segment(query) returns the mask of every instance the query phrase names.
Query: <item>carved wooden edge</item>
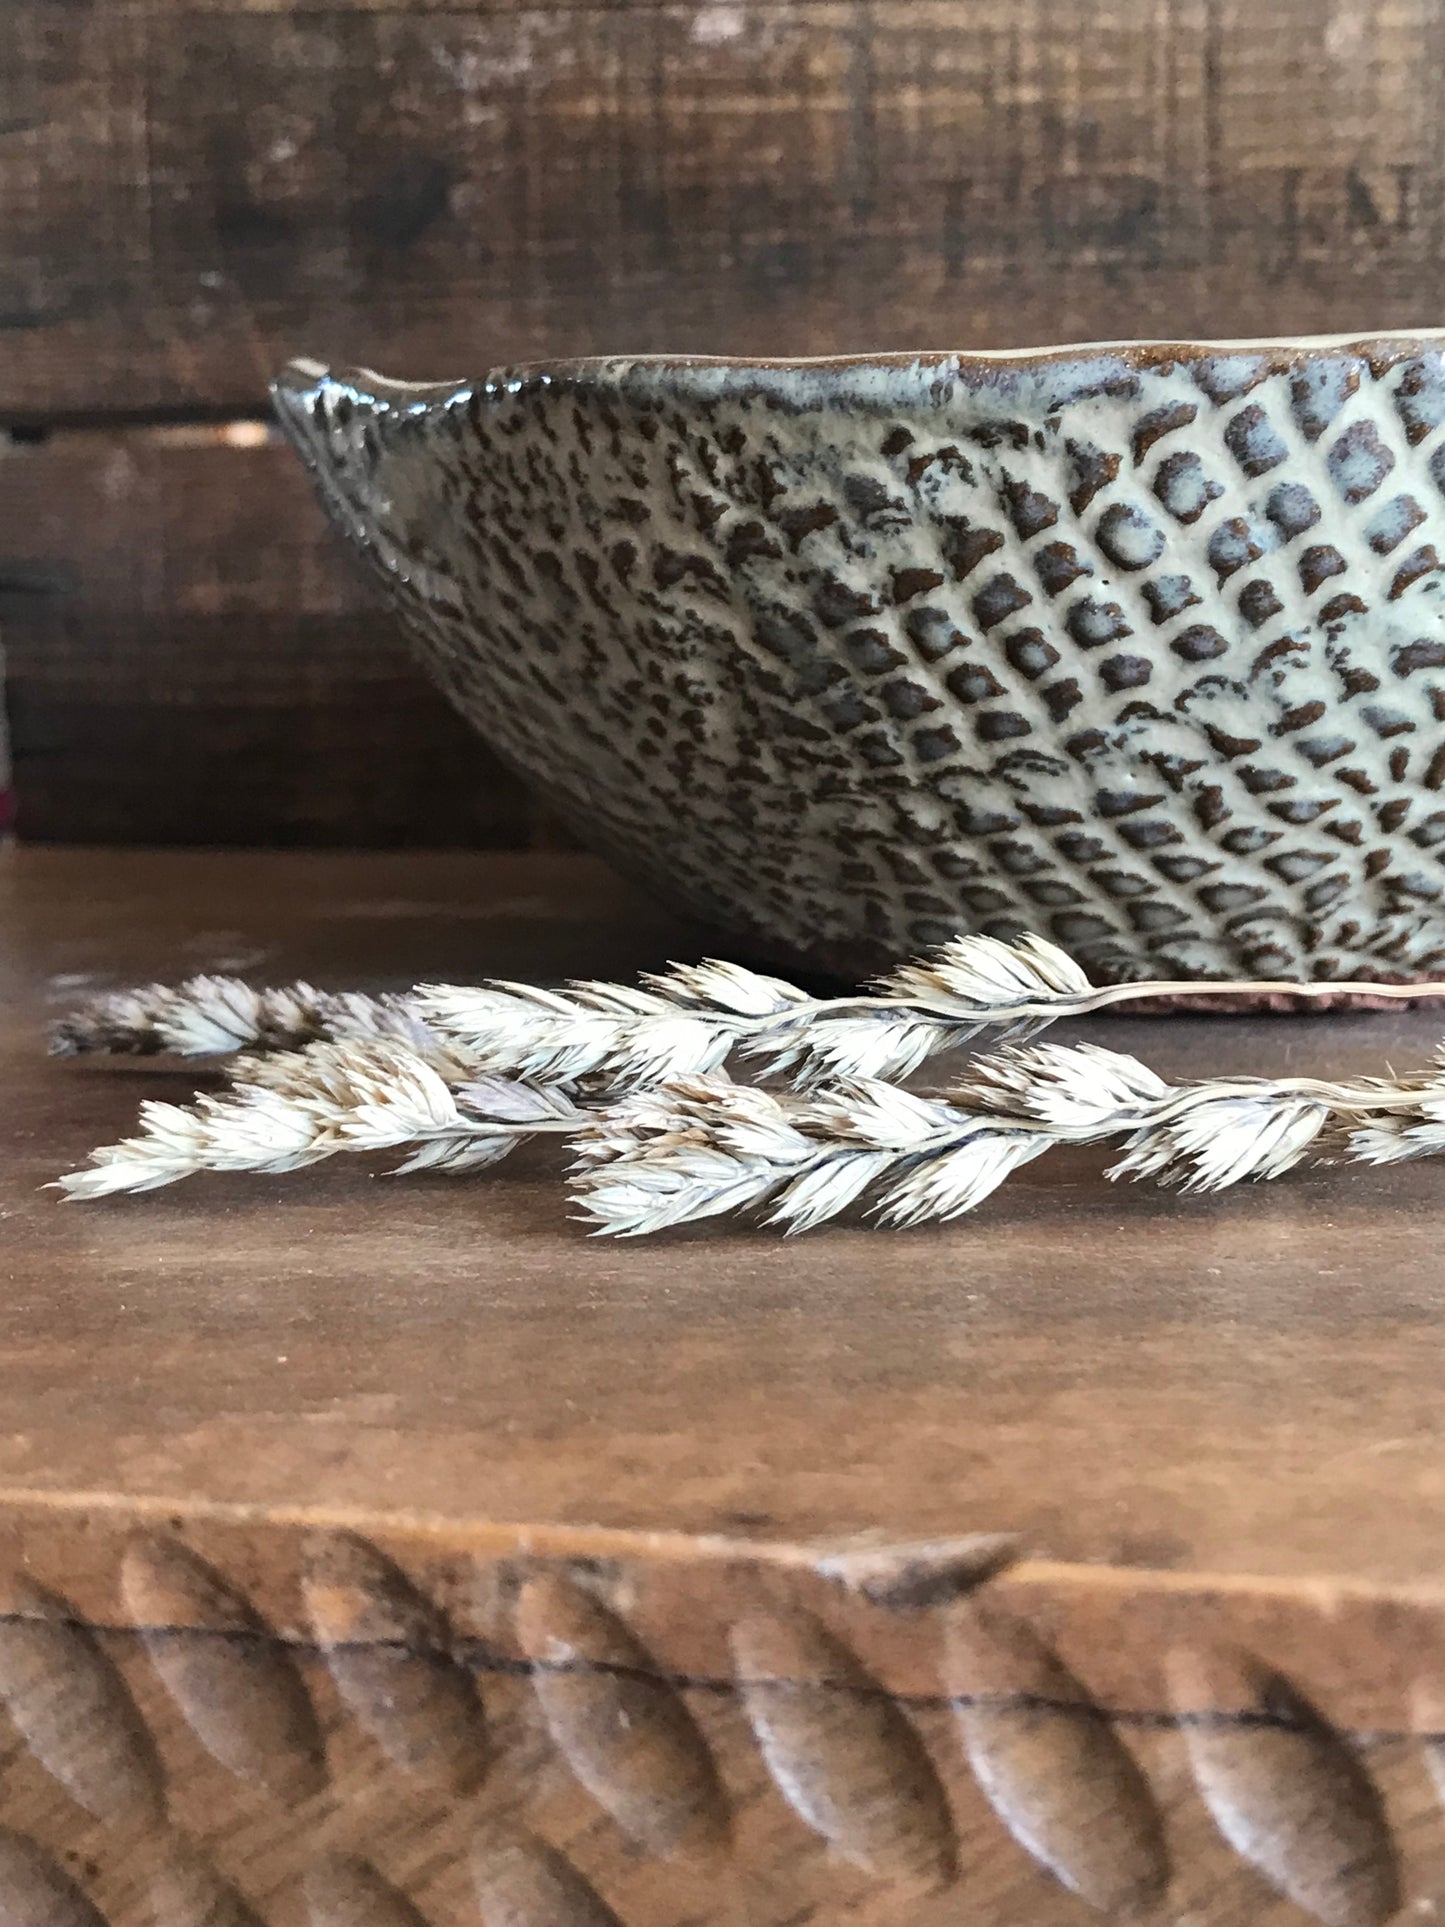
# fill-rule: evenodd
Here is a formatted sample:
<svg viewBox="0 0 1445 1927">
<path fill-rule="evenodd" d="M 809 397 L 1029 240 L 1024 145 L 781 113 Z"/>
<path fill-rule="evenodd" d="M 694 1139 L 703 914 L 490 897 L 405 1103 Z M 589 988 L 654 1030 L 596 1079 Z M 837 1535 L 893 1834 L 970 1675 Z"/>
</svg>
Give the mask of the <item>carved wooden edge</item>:
<svg viewBox="0 0 1445 1927">
<path fill-rule="evenodd" d="M 0 1697 L 17 1745 L 0 1774 L 0 1920 L 35 1927 L 278 1927 L 291 1921 L 405 1927 L 476 1917 L 509 1927 L 644 1926 L 697 1917 L 685 1880 L 749 1856 L 769 1877 L 748 1921 L 869 1919 L 866 1896 L 946 1891 L 1003 1849 L 1016 1873 L 994 1910 L 975 1899 L 969 1919 L 1075 1920 L 1062 1906 L 1174 1919 L 1191 1880 L 1216 1898 L 1201 1922 L 1237 1873 L 1239 1919 L 1310 1917 L 1343 1927 L 1387 1921 L 1410 1891 L 1412 1856 L 1432 1878 L 1445 1841 L 1433 1785 L 1445 1755 L 1445 1592 L 1051 1565 L 996 1534 L 903 1544 L 767 1545 L 640 1534 L 340 1521 L 104 1503 L 0 1499 Z"/>
</svg>

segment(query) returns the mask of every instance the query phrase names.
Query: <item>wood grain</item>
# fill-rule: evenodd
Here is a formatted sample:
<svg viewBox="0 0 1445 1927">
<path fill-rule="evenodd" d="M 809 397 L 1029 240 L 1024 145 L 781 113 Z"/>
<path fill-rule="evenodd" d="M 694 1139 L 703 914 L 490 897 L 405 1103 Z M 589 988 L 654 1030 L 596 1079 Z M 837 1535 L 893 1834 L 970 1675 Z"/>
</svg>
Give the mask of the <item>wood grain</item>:
<svg viewBox="0 0 1445 1927">
<path fill-rule="evenodd" d="M 550 1160 L 521 1153 L 484 1182 L 376 1181 L 360 1158 L 280 1178 L 217 1178 L 93 1207 L 62 1205 L 39 1185 L 130 1124 L 141 1096 L 189 1093 L 198 1073 L 46 1060 L 43 1021 L 86 988 L 235 966 L 254 979 L 403 984 L 419 977 L 621 975 L 711 946 L 583 858 L 86 853 L 19 849 L 0 861 L 6 1352 L 0 1356 L 0 1483 L 184 1496 L 326 1516 L 398 1502 L 408 1513 L 597 1526 L 830 1538 L 831 1583 L 909 1605 L 932 1596 L 925 1581 L 892 1593 L 849 1536 L 886 1523 L 889 1541 L 930 1542 L 943 1570 L 959 1535 L 1009 1532 L 1056 1558 L 1424 1584 L 1435 1574 L 1436 1370 L 1429 1339 L 1443 1291 L 1434 1252 L 1445 1218 L 1436 1167 L 1309 1173 L 1199 1201 L 1106 1184 L 1084 1154 L 1041 1160 L 961 1226 L 881 1238 L 844 1225 L 795 1241 L 724 1224 L 624 1246 L 591 1240 L 562 1213 Z M 1438 1037 L 1436 1012 L 1096 1021 L 1089 1034 L 1135 1049 L 1167 1074 L 1236 1070 L 1347 1073 L 1424 1062 Z M 102 1406 L 75 1407 L 68 1394 L 85 1355 L 107 1358 Z"/>
<path fill-rule="evenodd" d="M 591 7 L 224 4 L 181 10 L 174 0 L 130 0 L 97 11 L 19 0 L 0 136 L 0 256 L 10 262 L 0 419 L 260 407 L 267 374 L 298 350 L 417 377 L 473 373 L 520 356 L 653 350 L 763 353 L 989 346 L 1125 336 L 1270 334 L 1428 325 L 1445 310 L 1445 163 L 1434 84 L 1445 48 L 1442 1 L 1162 0 L 1102 10 L 1079 0 L 725 0 Z"/>
<path fill-rule="evenodd" d="M 1445 1598 L 1438 1578 L 1440 1206 L 1435 1172 L 1319 1173 L 1198 1202 L 1110 1190 L 1086 1160 L 1044 1161 L 964 1224 L 911 1237 L 846 1224 L 788 1246 L 767 1232 L 714 1227 L 623 1250 L 590 1243 L 559 1213 L 555 1174 L 536 1160 L 469 1182 L 374 1182 L 360 1165 L 271 1180 L 215 1180 L 97 1208 L 64 1207 L 37 1186 L 129 1120 L 140 1095 L 185 1093 L 197 1072 L 45 1061 L 43 1019 L 84 986 L 243 961 L 254 976 L 393 985 L 415 975 L 625 973 L 704 944 L 583 858 L 149 854 L 11 850 L 0 858 L 0 1731 L 0 1916 L 40 1927 L 147 1927 L 157 1919 L 247 1927 L 532 1927 L 948 1925 L 1075 1927 L 1098 1917 L 1214 1927 L 1367 1927 L 1428 1914 L 1445 1878 L 1445 1814 L 1439 1796 Z M 1169 1069 L 1355 1070 L 1425 1054 L 1435 1018 L 1405 1014 L 1116 1021 L 1090 1030 Z"/>
<path fill-rule="evenodd" d="M 20 830 L 27 839 L 202 843 L 522 845 L 535 814 L 526 794 L 407 659 L 392 624 L 331 539 L 290 451 L 209 431 L 140 432 L 65 437 L 0 458 L 0 599 Z"/>
</svg>

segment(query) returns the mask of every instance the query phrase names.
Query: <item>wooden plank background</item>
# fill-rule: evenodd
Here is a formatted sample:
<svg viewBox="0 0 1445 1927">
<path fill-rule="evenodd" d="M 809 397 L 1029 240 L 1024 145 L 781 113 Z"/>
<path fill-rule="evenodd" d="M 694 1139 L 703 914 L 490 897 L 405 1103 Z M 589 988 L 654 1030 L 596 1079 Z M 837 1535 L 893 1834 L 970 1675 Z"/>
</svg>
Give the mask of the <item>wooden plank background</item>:
<svg viewBox="0 0 1445 1927">
<path fill-rule="evenodd" d="M 350 559 L 337 551 L 292 453 L 248 423 L 239 430 L 198 429 L 64 434 L 0 460 L 0 542 L 24 544 L 24 565 L 0 571 L 0 602 L 22 834 L 33 840 L 393 845 L 423 840 L 439 846 L 519 847 L 529 841 L 536 813 L 528 797 L 409 661 Z"/>
<path fill-rule="evenodd" d="M 153 425 L 256 418 L 269 372 L 294 351 L 420 377 L 471 373 L 523 355 L 656 349 L 754 353 L 997 345 L 1129 335 L 1371 330 L 1445 320 L 1445 0 L 711 0 L 469 8 L 393 0 L 110 0 L 102 7 L 10 0 L 0 107 L 0 419 L 27 436 L 0 466 L 8 512 L 0 526 L 0 578 L 14 583 L 7 630 L 22 828 L 34 836 L 442 841 L 527 836 L 531 815 L 506 778 L 471 756 L 396 656 L 386 624 L 347 582 L 310 507 L 274 452 L 168 442 Z M 238 774 L 226 796 L 201 775 L 215 761 Z"/>
</svg>

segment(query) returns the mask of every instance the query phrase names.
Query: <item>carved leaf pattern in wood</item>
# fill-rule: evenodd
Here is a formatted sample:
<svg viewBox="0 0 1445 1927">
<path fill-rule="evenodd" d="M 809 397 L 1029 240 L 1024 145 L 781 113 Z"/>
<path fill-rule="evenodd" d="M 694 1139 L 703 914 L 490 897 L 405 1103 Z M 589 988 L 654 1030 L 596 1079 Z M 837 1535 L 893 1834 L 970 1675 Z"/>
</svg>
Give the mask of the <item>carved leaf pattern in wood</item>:
<svg viewBox="0 0 1445 1927">
<path fill-rule="evenodd" d="M 747 1714 L 773 1780 L 801 1818 L 849 1860 L 878 1876 L 940 1884 L 955 1871 L 955 1839 L 946 1796 L 920 1739 L 904 1713 L 873 1681 L 853 1654 L 812 1613 L 795 1609 L 755 1614 L 733 1630 L 735 1669 Z"/>
<path fill-rule="evenodd" d="M 266 1927 L 249 1903 L 200 1851 L 184 1840 L 174 1843 L 164 1857 L 149 1885 L 149 1899 L 158 1927 L 163 1923 L 184 1923 L 184 1927 Z"/>
<path fill-rule="evenodd" d="M 945 1541 L 870 1543 L 861 1541 L 825 1555 L 817 1562 L 817 1572 L 879 1605 L 892 1608 L 920 1610 L 961 1598 L 1008 1566 L 1019 1556 L 1020 1542 L 1016 1534 L 980 1533 Z"/>
<path fill-rule="evenodd" d="M 507 1837 L 484 1835 L 477 1841 L 472 1858 L 476 1886 L 487 1927 L 623 1927 L 623 1923 L 576 1867 L 557 1849 L 541 1839 L 528 1836 Z"/>
<path fill-rule="evenodd" d="M 163 1769 L 151 1737 L 117 1668 L 67 1602 L 22 1574 L 11 1575 L 0 1596 L 0 1699 L 32 1753 L 84 1808 L 99 1819 L 159 1823 L 165 1816 Z"/>
<path fill-rule="evenodd" d="M 146 1533 L 132 1540 L 122 1563 L 122 1593 L 131 1621 L 138 1629 L 155 1670 L 201 1742 L 222 1765 L 291 1799 L 315 1794 L 324 1780 L 324 1753 L 319 1725 L 296 1664 L 244 1596 L 210 1566 L 172 1537 Z"/>
<path fill-rule="evenodd" d="M 309 1868 L 303 1880 L 309 1927 L 431 1927 L 413 1903 L 361 1856 L 337 1854 L 327 1856 Z"/>
<path fill-rule="evenodd" d="M 554 1742 L 577 1777 L 629 1835 L 659 1854 L 715 1845 L 727 1834 L 727 1810 L 714 1764 L 701 1734 L 679 1691 L 660 1677 L 654 1660 L 621 1619 L 568 1578 L 548 1574 L 524 1585 L 516 1619 L 523 1651 L 534 1665 L 533 1683 Z"/>
<path fill-rule="evenodd" d="M 119 1596 L 160 1687 L 134 1698 L 101 1630 L 29 1574 L 10 1578 L 0 1630 L 0 1695 L 31 1758 L 101 1823 L 93 1858 L 70 1852 L 66 1804 L 0 1828 L 0 1927 L 382 1927 L 432 1927 L 426 1854 L 394 1866 L 340 1806 L 297 1807 L 324 1787 L 321 1727 L 303 1676 L 312 1663 L 330 1670 L 347 1716 L 377 1745 L 380 1771 L 427 1787 L 425 1812 L 455 1815 L 442 1858 L 474 1894 L 486 1927 L 645 1927 L 672 1914 L 628 1913 L 629 1880 L 658 1856 L 723 1852 L 733 1832 L 734 1746 L 756 1747 L 773 1787 L 814 1836 L 886 1902 L 946 1885 L 986 1851 L 984 1804 L 959 1823 L 943 1783 L 966 1761 L 982 1800 L 1030 1858 L 1108 1918 L 1176 1919 L 1194 1868 L 1171 1869 L 1160 1793 L 1118 1724 L 1035 1622 L 1006 1609 L 995 1588 L 925 1601 L 910 1582 L 892 1605 L 854 1602 L 936 1657 L 929 1717 L 950 1715 L 960 1745 L 926 1747 L 906 1700 L 883 1686 L 826 1610 L 838 1573 L 774 1574 L 730 1628 L 730 1677 L 671 1676 L 629 1619 L 632 1588 L 538 1559 L 496 1570 L 488 1598 L 512 1598 L 521 1660 L 493 1657 L 484 1641 L 462 1640 L 423 1586 L 377 1545 L 347 1532 L 314 1534 L 296 1577 L 320 1652 L 305 1660 L 234 1579 L 170 1532 L 132 1536 L 116 1560 Z M 1227 1854 L 1324 1927 L 1382 1927 L 1401 1904 L 1399 1853 L 1379 1792 L 1351 1742 L 1273 1665 L 1245 1649 L 1194 1642 L 1164 1655 L 1172 1707 L 1149 1717 L 1174 1746 Z M 476 1672 L 495 1663 L 531 1698 L 562 1765 L 597 1808 L 559 1844 L 505 1757 L 491 1762 Z M 167 1821 L 161 1756 L 139 1709 L 173 1709 L 237 1787 L 237 1804 L 189 1837 Z M 230 1864 L 239 1815 L 262 1811 L 295 1828 L 288 1871 L 262 1888 Z M 835 1918 L 798 1873 L 798 1893 L 761 1902 L 760 1927 L 809 1907 L 820 1925 Z M 1434 1767 L 1435 1699 L 1427 1676 L 1414 1691 L 1420 1773 Z M 120 1865 L 144 1841 L 133 1875 L 110 1884 L 109 1840 Z M 744 1721 L 697 1718 L 734 1695 Z M 520 1731 L 503 1720 L 493 1744 L 503 1756 Z M 1209 1900 L 1200 1927 L 1234 1920 Z M 1000 1919 L 981 1902 L 980 1927 Z"/>
<path fill-rule="evenodd" d="M 393 1562 L 365 1540 L 351 1534 L 318 1534 L 311 1541 L 303 1574 L 303 1590 L 315 1633 L 326 1654 L 328 1666 L 344 1700 L 394 1763 L 462 1795 L 476 1788 L 488 1765 L 483 1702 L 474 1680 L 452 1657 L 450 1631 L 444 1617 Z"/>
<path fill-rule="evenodd" d="M 1360 1760 L 1288 1681 L 1247 1654 L 1221 1648 L 1180 1650 L 1169 1661 L 1171 1687 L 1199 1791 L 1224 1838 L 1286 1895 L 1328 1927 L 1377 1927 L 1398 1909 L 1400 1894 L 1396 1854 L 1377 1791 Z"/>
<path fill-rule="evenodd" d="M 0 1917 L 7 1927 L 109 1927 L 105 1920 L 79 1886 L 36 1842 L 7 1828 L 0 1828 Z"/>
<path fill-rule="evenodd" d="M 1140 1767 L 1079 1682 L 1030 1627 L 1017 1618 L 979 1605 L 960 1608 L 950 1616 L 944 1673 L 969 1762 L 983 1793 L 1016 1840 L 1062 1881 L 1105 1912 L 1132 1911 L 1158 1898 L 1169 1880 L 1161 1817 Z"/>
</svg>

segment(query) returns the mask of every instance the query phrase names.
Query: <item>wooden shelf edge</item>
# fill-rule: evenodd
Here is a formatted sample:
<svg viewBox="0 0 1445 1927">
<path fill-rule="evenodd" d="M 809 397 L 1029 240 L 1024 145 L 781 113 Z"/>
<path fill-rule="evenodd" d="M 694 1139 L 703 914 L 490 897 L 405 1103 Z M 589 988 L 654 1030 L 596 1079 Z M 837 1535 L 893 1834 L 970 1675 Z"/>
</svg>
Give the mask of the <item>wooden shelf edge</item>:
<svg viewBox="0 0 1445 1927">
<path fill-rule="evenodd" d="M 913 1548 L 853 1540 L 846 1548 L 412 1522 L 372 1530 L 254 1511 L 19 1495 L 0 1491 L 0 1698 L 21 1741 L 19 1762 L 0 1773 L 0 1894 L 40 1892 L 44 1927 L 138 1927 L 159 1893 L 226 1923 L 289 1922 L 287 1896 L 306 1895 L 309 1921 L 390 1927 L 426 1922 L 404 1870 L 406 1843 L 424 1808 L 431 1878 L 476 1886 L 489 1922 L 665 1927 L 691 1882 L 746 1880 L 757 1855 L 773 1870 L 750 1921 L 778 1927 L 809 1905 L 818 1921 L 887 1921 L 905 1897 L 948 1888 L 966 1864 L 1007 1847 L 1001 1896 L 969 1917 L 1070 1923 L 1078 1900 L 1149 1916 L 1201 1881 L 1242 1910 L 1199 1918 L 1384 1922 L 1421 1844 L 1420 1790 L 1445 1739 L 1445 1598 L 1432 1591 L 1018 1561 L 974 1538 Z M 65 1869 L 90 1832 L 100 1887 L 81 1892 Z"/>
</svg>

